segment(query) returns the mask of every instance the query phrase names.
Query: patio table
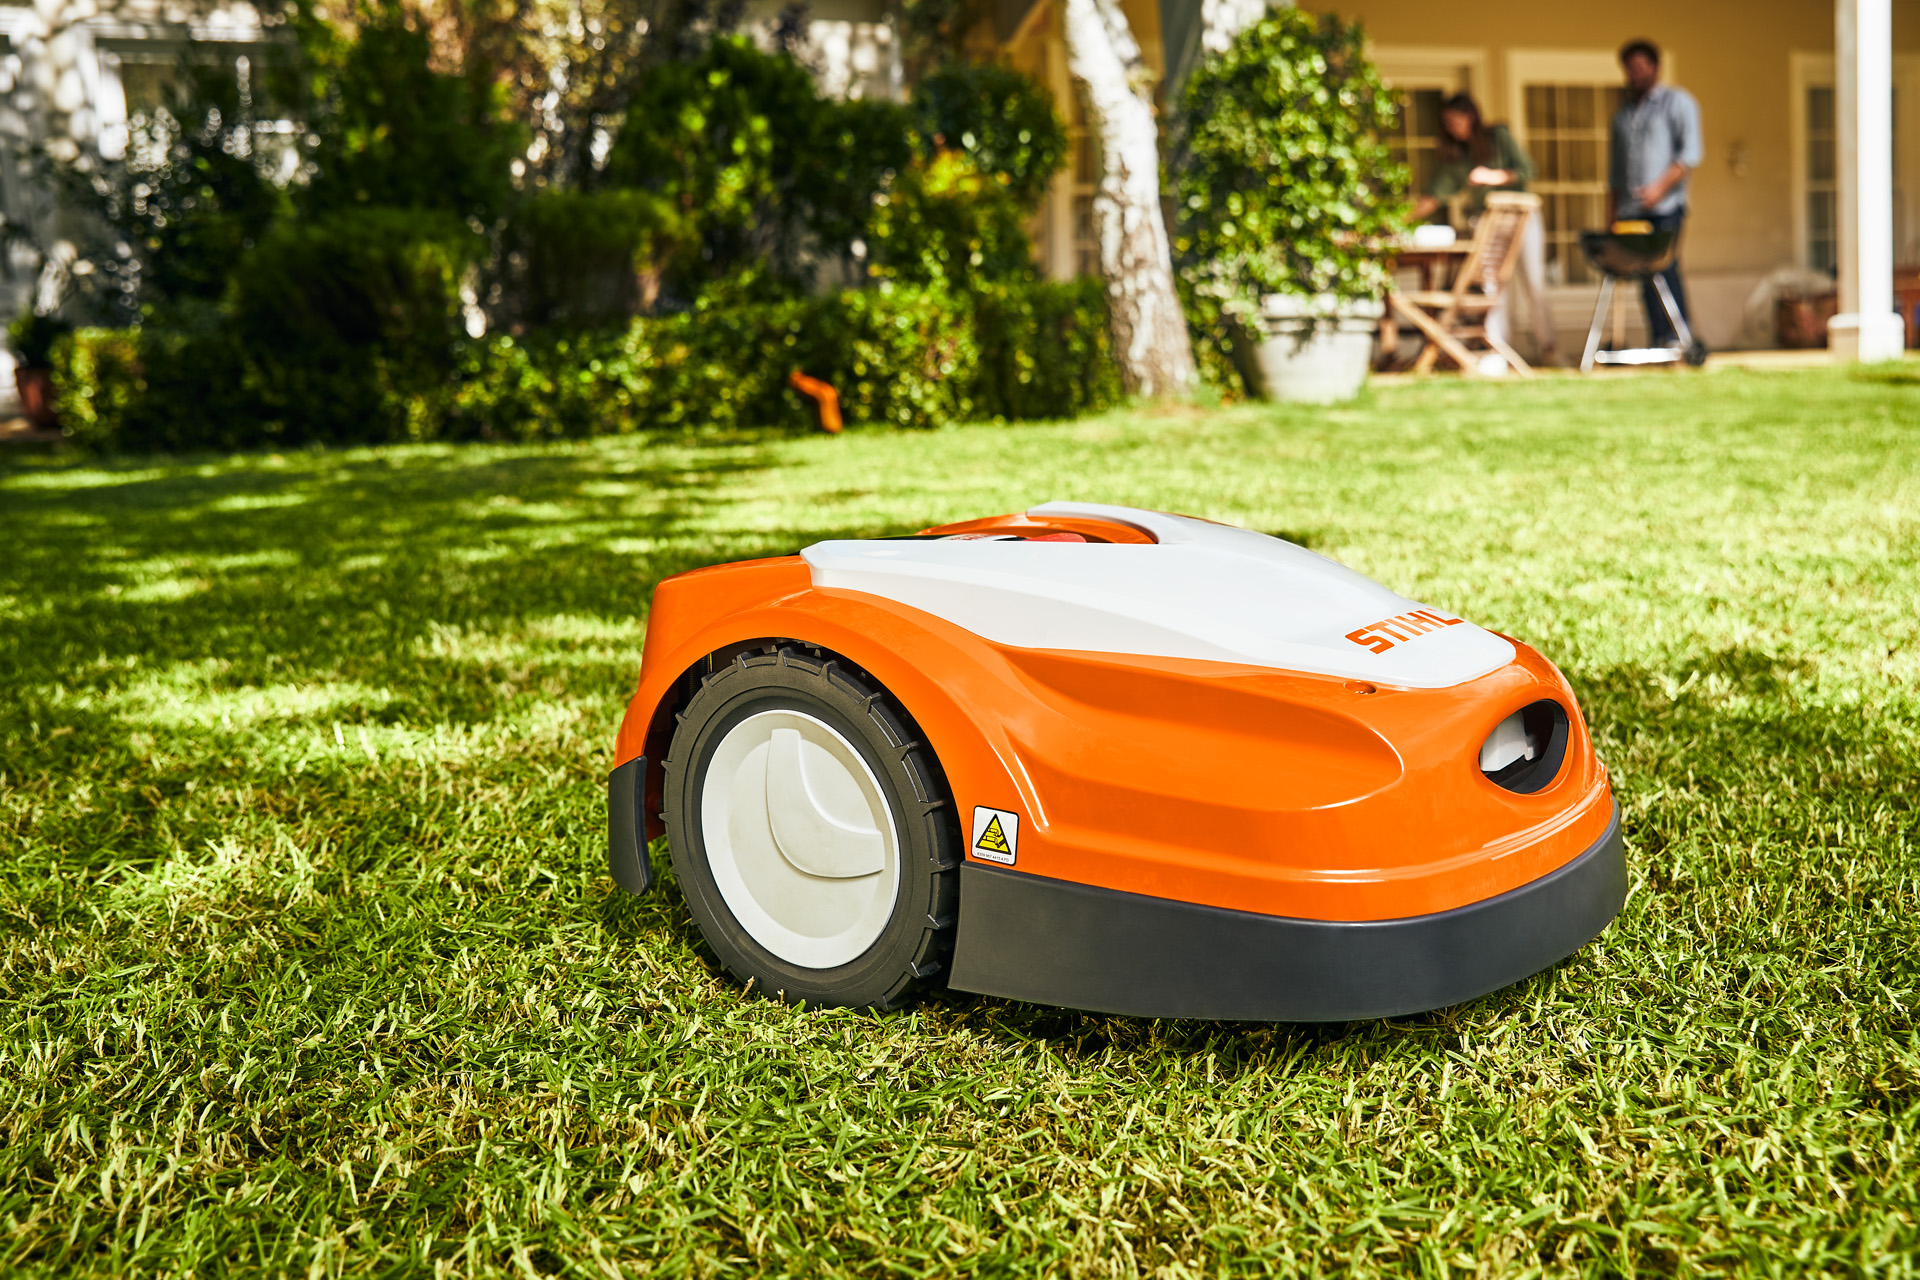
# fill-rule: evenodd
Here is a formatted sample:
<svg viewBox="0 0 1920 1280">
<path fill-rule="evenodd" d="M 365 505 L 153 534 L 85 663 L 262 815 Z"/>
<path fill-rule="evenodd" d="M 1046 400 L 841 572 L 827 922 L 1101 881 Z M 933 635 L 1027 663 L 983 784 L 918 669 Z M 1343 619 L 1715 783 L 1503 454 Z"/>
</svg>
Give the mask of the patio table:
<svg viewBox="0 0 1920 1280">
<path fill-rule="evenodd" d="M 1416 247 L 1409 242 L 1395 251 L 1387 263 L 1388 275 L 1403 268 L 1419 271 L 1421 291 L 1451 288 L 1453 273 L 1471 250 L 1471 238 L 1462 238 L 1447 246 Z M 1391 306 L 1386 306 L 1380 324 L 1379 336 L 1380 352 L 1374 366 L 1381 372 L 1393 371 L 1399 363 L 1397 353 L 1401 328 Z"/>
</svg>

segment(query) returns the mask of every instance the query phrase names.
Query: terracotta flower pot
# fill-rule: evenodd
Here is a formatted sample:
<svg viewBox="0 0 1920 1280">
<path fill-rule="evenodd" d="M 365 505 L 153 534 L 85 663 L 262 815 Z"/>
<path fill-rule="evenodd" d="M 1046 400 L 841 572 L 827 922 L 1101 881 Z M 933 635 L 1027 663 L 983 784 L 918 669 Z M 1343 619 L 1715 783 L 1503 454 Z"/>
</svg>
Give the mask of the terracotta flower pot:
<svg viewBox="0 0 1920 1280">
<path fill-rule="evenodd" d="M 50 428 L 57 425 L 57 418 L 53 406 L 53 388 L 51 370 L 45 368 L 20 366 L 15 368 L 15 380 L 23 414 L 35 427 Z"/>
</svg>

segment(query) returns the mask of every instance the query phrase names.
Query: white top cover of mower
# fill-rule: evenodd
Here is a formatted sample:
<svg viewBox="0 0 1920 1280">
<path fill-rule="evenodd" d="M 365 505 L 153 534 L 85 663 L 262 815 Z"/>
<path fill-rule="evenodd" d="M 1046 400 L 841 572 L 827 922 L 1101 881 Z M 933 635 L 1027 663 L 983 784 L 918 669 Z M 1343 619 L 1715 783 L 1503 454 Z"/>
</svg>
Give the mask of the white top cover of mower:
<svg viewBox="0 0 1920 1280">
<path fill-rule="evenodd" d="M 1052 503 L 1030 509 L 1031 517 L 1088 517 L 1128 524 L 1152 535 L 1154 544 L 928 539 L 836 540 L 817 543 L 801 551 L 816 587 L 865 592 L 935 615 L 995 643 L 1028 648 L 1184 658 L 1259 666 L 1415 688 L 1445 688 L 1482 676 L 1515 660 L 1516 650 L 1506 639 L 1406 598 L 1324 556 L 1262 533 L 1164 513 L 1097 504 Z"/>
</svg>

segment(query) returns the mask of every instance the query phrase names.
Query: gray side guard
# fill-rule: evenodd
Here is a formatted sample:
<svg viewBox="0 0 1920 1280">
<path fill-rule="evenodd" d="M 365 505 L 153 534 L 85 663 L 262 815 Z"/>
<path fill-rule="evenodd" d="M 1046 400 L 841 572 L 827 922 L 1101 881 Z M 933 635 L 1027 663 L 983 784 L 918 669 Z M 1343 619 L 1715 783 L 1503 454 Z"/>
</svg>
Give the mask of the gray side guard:
<svg viewBox="0 0 1920 1280">
<path fill-rule="evenodd" d="M 642 755 L 615 769 L 608 777 L 608 867 L 614 881 L 623 890 L 638 895 L 648 892 L 653 879 L 644 836 L 643 797 L 646 775 L 646 758 Z"/>
</svg>

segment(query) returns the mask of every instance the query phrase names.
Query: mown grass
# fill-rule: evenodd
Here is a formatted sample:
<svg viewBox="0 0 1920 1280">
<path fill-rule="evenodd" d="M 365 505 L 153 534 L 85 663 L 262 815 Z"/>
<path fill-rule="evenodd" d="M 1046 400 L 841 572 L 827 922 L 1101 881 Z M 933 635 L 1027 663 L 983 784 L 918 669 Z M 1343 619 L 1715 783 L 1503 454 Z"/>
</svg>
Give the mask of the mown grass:
<svg viewBox="0 0 1920 1280">
<path fill-rule="evenodd" d="M 1383 389 L 1353 409 L 1127 413 L 1076 424 L 702 445 L 613 440 L 544 449 L 430 448 L 110 465 L 16 458 L 0 475 L 0 1269 L 20 1274 L 1120 1274 L 1920 1271 L 1920 893 L 1915 886 L 1920 754 L 1920 384 L 1819 374 L 1725 375 Z M 1633 897 L 1604 938 L 1549 973 L 1465 1006 L 1395 1022 L 1319 1027 L 1140 1022 L 947 994 L 897 1016 L 799 1011 L 743 995 L 716 976 L 674 892 L 624 899 L 603 873 L 601 777 L 640 656 L 648 591 L 664 573 L 840 534 L 893 532 L 1062 497 L 1168 507 L 1286 533 L 1418 597 L 1538 643 L 1569 672 L 1614 773 L 1632 848 Z"/>
</svg>

